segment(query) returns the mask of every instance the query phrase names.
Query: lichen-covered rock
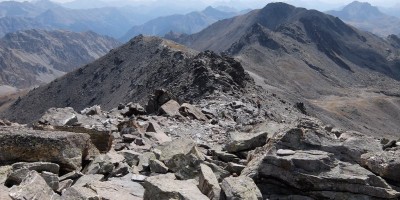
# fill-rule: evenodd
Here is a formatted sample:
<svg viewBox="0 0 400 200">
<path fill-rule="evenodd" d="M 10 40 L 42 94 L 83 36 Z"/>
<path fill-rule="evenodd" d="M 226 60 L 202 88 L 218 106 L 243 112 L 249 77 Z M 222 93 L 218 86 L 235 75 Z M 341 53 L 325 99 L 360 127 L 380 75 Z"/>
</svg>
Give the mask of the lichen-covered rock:
<svg viewBox="0 0 400 200">
<path fill-rule="evenodd" d="M 89 136 L 85 134 L 54 131 L 38 131 L 22 128 L 12 128 L 8 129 L 2 128 L 0 131 L 0 163 L 31 162 L 43 161 L 44 162 L 51 162 L 60 165 L 61 169 L 65 171 L 72 171 L 81 167 L 82 161 L 88 154 L 92 145 Z"/>
<path fill-rule="evenodd" d="M 263 200 L 262 195 L 260 191 L 252 179 L 244 176 L 239 176 L 241 177 L 229 177 L 224 179 L 221 184 L 221 187 L 225 194 L 227 200 L 239 200 L 243 199 L 250 200 Z"/>
</svg>

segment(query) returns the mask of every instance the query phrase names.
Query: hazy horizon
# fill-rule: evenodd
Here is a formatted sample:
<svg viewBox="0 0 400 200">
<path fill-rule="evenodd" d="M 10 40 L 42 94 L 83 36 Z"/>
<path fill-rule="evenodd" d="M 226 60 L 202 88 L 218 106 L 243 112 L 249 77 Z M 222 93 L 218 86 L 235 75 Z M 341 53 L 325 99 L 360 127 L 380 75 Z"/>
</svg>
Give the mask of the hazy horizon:
<svg viewBox="0 0 400 200">
<path fill-rule="evenodd" d="M 124 0 L 126 1 L 118 0 L 106 0 L 94 1 L 99 3 L 97 5 L 93 5 L 94 0 L 52 0 L 50 1 L 61 3 L 69 3 L 73 2 L 78 3 L 90 2 L 90 4 L 84 4 L 87 6 L 100 7 L 105 5 L 110 6 L 138 5 L 156 5 L 160 3 L 168 3 L 177 5 L 181 7 L 186 7 L 194 9 L 201 9 L 207 6 L 227 6 L 232 7 L 238 9 L 256 8 L 260 8 L 271 2 L 285 2 L 299 7 L 303 7 L 311 9 L 315 9 L 323 11 L 332 9 L 336 9 L 348 4 L 355 0 L 337 0 L 333 2 L 330 0 L 284 0 L 280 1 L 268 0 L 178 0 L 172 2 L 168 0 Z M 359 2 L 368 2 L 375 6 L 382 7 L 392 7 L 400 3 L 396 0 L 365 0 Z M 18 0 L 16 1 L 22 2 L 27 0 Z M 29 0 L 27 1 L 37 1 L 35 0 Z M 0 1 L 7 1 L 5 0 L 0 0 Z"/>
</svg>

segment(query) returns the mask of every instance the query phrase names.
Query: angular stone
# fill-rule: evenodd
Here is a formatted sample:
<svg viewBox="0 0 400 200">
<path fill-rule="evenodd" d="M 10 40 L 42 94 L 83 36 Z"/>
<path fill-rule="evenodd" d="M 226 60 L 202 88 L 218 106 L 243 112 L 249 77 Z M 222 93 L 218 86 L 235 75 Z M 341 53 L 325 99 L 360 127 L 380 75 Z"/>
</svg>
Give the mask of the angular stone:
<svg viewBox="0 0 400 200">
<path fill-rule="evenodd" d="M 88 183 L 102 180 L 104 177 L 104 175 L 98 174 L 88 174 L 90 175 L 86 175 L 79 178 L 73 185 L 75 187 L 82 187 Z"/>
<path fill-rule="evenodd" d="M 43 172 L 39 173 L 46 182 L 53 190 L 53 191 L 57 191 L 57 190 L 59 187 L 59 179 L 58 175 L 54 174 L 50 172 L 43 171 Z"/>
<path fill-rule="evenodd" d="M 62 191 L 72 186 L 73 182 L 74 181 L 70 179 L 66 179 L 66 180 L 59 182 L 59 188 L 57 190 L 58 193 L 62 193 Z"/>
<path fill-rule="evenodd" d="M 215 159 L 222 160 L 220 161 L 227 162 L 238 162 L 240 161 L 239 157 L 236 156 L 236 155 L 221 151 L 215 150 L 213 150 L 212 153 Z"/>
<path fill-rule="evenodd" d="M 227 170 L 233 174 L 234 173 L 238 175 L 240 175 L 243 170 L 246 166 L 240 164 L 229 162 L 228 165 Z"/>
<path fill-rule="evenodd" d="M 106 199 L 125 200 L 142 200 L 145 191 L 142 185 L 138 183 L 130 181 L 118 180 L 110 180 L 112 181 L 99 182 L 101 181 L 92 182 L 88 183 L 85 187 L 97 192 L 98 196 L 102 199 Z"/>
<path fill-rule="evenodd" d="M 217 179 L 211 168 L 206 165 L 202 164 L 200 166 L 199 184 L 199 188 L 202 193 L 206 195 L 209 199 L 214 200 L 219 200 L 221 197 L 221 191 L 222 191 L 220 187 Z"/>
<path fill-rule="evenodd" d="M 149 162 L 150 167 L 150 171 L 156 173 L 164 174 L 168 172 L 168 168 L 165 164 L 158 160 L 152 159 Z"/>
<path fill-rule="evenodd" d="M 8 176 L 5 182 L 6 187 L 7 186 L 10 187 L 14 185 L 19 185 L 27 176 L 31 170 L 24 168 L 21 169 L 13 170 L 12 171 Z"/>
<path fill-rule="evenodd" d="M 263 200 L 262 195 L 260 191 L 257 186 L 251 178 L 244 176 L 241 176 L 237 177 L 229 177 L 224 179 L 221 184 L 221 187 L 225 194 L 227 200 L 237 200 L 241 199 L 252 200 Z"/>
<path fill-rule="evenodd" d="M 180 112 L 179 111 L 180 106 L 179 103 L 174 100 L 169 100 L 169 101 L 162 105 L 160 109 L 160 111 L 162 114 L 166 114 L 168 116 L 173 117 L 177 116 L 181 116 Z"/>
<path fill-rule="evenodd" d="M 53 192 L 53 191 L 48 185 L 45 180 L 41 177 L 39 173 L 35 171 L 30 171 L 27 176 L 21 183 L 19 186 L 13 186 L 10 190 L 9 194 L 12 199 L 16 200 L 37 199 L 58 199 L 59 195 Z"/>
<path fill-rule="evenodd" d="M 142 155 L 141 154 L 131 150 L 123 150 L 119 152 L 118 153 L 122 155 L 125 159 L 124 161 L 130 166 L 137 166 L 139 162 L 140 159 L 138 158 Z"/>
<path fill-rule="evenodd" d="M 65 181 L 63 180 L 70 179 L 75 180 L 83 176 L 84 174 L 79 171 L 74 171 L 70 172 L 60 177 L 59 178 L 60 181 Z"/>
<path fill-rule="evenodd" d="M 98 105 L 94 105 L 94 106 L 87 108 L 86 108 L 80 112 L 81 114 L 86 115 L 99 115 L 103 112 L 101 112 L 101 107 Z"/>
<path fill-rule="evenodd" d="M 252 150 L 258 147 L 264 146 L 266 144 L 267 140 L 268 133 L 266 132 L 261 132 L 257 133 L 231 133 L 231 141 L 225 146 L 225 150 L 231 153 L 234 153 L 242 151 L 247 151 Z"/>
<path fill-rule="evenodd" d="M 150 121 L 146 131 L 145 136 L 156 142 L 157 142 L 160 144 L 171 141 L 171 138 L 164 133 L 161 128 L 158 124 L 158 123 L 154 121 Z"/>
<path fill-rule="evenodd" d="M 146 179 L 143 185 L 145 189 L 144 196 L 144 200 L 163 199 L 171 199 L 204 200 L 208 200 L 208 197 L 201 193 L 201 192 L 196 185 L 196 182 L 193 180 L 189 180 L 181 181 L 177 180 L 173 174 L 163 175 L 153 176 Z"/>
<path fill-rule="evenodd" d="M 192 105 L 187 103 L 183 103 L 179 109 L 180 114 L 181 114 L 186 117 L 190 117 L 190 118 L 198 120 L 207 121 L 208 119 L 205 114 L 203 114 L 201 110 Z"/>
<path fill-rule="evenodd" d="M 377 174 L 383 178 L 394 181 L 400 181 L 400 151 L 398 150 L 396 151 L 386 151 L 378 152 L 363 154 L 361 157 L 361 165 L 369 169 L 374 173 Z"/>
<path fill-rule="evenodd" d="M 114 169 L 116 164 L 124 161 L 125 158 L 121 155 L 115 152 L 108 152 L 110 153 L 100 155 L 98 156 L 92 161 L 89 164 L 82 172 L 86 174 L 107 174 L 111 173 Z"/>
<path fill-rule="evenodd" d="M 36 162 L 30 163 L 24 162 L 20 162 L 18 163 L 14 163 L 12 166 L 14 171 L 15 170 L 24 168 L 26 169 L 33 170 L 39 172 L 39 173 L 44 171 L 53 173 L 54 174 L 59 174 L 59 172 L 60 168 L 58 164 L 47 162 Z"/>
<path fill-rule="evenodd" d="M 91 147 L 90 139 L 88 135 L 79 133 L 49 131 L 38 131 L 22 128 L 14 129 L 16 128 L 6 129 L 0 129 L 0 163 L 12 163 L 24 161 L 25 162 L 35 162 L 39 161 L 56 163 L 60 165 L 61 169 L 65 171 L 72 171 L 80 168 L 83 158 L 85 158 Z"/>
<path fill-rule="evenodd" d="M 70 187 L 62 191 L 62 200 L 100 200 L 100 198 L 97 194 L 96 192 L 91 189 L 83 187 L 77 187 L 73 186 L 75 187 Z"/>
<path fill-rule="evenodd" d="M 149 171 L 150 169 L 150 160 L 155 159 L 156 159 L 156 157 L 154 153 L 151 152 L 147 152 L 140 155 L 139 160 L 139 162 L 138 166 L 140 171 Z"/>
<path fill-rule="evenodd" d="M 156 149 L 160 154 L 159 160 L 163 162 L 171 171 L 176 173 L 177 176 L 182 179 L 191 179 L 196 177 L 198 173 L 199 165 L 205 158 L 199 151 L 197 147 L 195 142 L 189 139 L 181 138 L 183 139 L 177 139 L 170 142 L 167 142 L 157 147 Z"/>
<path fill-rule="evenodd" d="M 77 115 L 73 108 L 69 107 L 65 107 L 67 108 L 51 108 L 48 110 L 46 112 L 39 120 L 39 124 L 57 126 L 61 126 L 72 125 L 78 122 Z"/>
</svg>

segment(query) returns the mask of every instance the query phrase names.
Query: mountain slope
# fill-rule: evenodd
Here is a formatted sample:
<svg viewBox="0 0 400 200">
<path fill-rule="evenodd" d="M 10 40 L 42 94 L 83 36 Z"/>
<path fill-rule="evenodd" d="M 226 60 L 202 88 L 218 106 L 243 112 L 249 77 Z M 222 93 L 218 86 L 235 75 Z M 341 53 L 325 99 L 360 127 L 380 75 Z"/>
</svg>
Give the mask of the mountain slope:
<svg viewBox="0 0 400 200">
<path fill-rule="evenodd" d="M 26 88 L 46 83 L 60 76 L 94 60 L 105 54 L 111 49 L 118 46 L 118 42 L 111 38 L 98 35 L 92 32 L 76 33 L 65 31 L 57 31 L 29 30 L 8 34 L 0 40 L 0 85 L 8 85 L 19 88 Z"/>
<path fill-rule="evenodd" d="M 31 122 L 38 119 L 48 109 L 52 107 L 65 107 L 70 106 L 77 110 L 96 104 L 100 105 L 105 109 L 113 108 L 124 102 L 139 102 L 143 105 L 154 90 L 162 88 L 166 89 L 173 94 L 180 100 L 186 102 L 209 95 L 215 91 L 229 91 L 233 94 L 239 94 L 249 84 L 253 83 L 249 75 L 245 74 L 244 70 L 238 62 L 228 57 L 222 57 L 210 52 L 199 53 L 170 41 L 154 37 L 148 37 L 138 36 L 126 44 L 112 51 L 105 56 L 86 66 L 64 76 L 46 85 L 31 91 L 23 98 L 8 109 L 2 116 L 24 123 Z"/>
<path fill-rule="evenodd" d="M 338 17 L 345 22 L 354 26 L 362 30 L 368 31 L 381 36 L 387 36 L 391 34 L 400 34 L 400 20 L 399 18 L 387 15 L 382 12 L 376 7 L 368 3 L 364 3 L 356 1 L 354 1 L 339 11 L 329 11 L 326 13 Z"/>
<path fill-rule="evenodd" d="M 126 41 L 140 34 L 158 36 L 163 36 L 169 32 L 190 34 L 195 33 L 201 30 L 211 24 L 219 20 L 229 18 L 240 13 L 234 12 L 227 12 L 221 11 L 211 7 L 207 7 L 206 9 L 200 12 L 192 12 L 188 14 L 184 15 L 173 15 L 164 17 L 160 17 L 149 21 L 142 25 L 132 27 L 120 40 Z"/>
<path fill-rule="evenodd" d="M 282 3 L 271 3 L 262 9 L 253 11 L 245 15 L 217 22 L 200 32 L 192 35 L 182 37 L 176 40 L 198 50 L 213 50 L 219 52 L 225 52 L 234 56 L 241 61 L 242 65 L 253 74 L 258 83 L 268 90 L 296 99 L 307 102 L 311 113 L 317 115 L 328 123 L 337 124 L 347 129 L 359 130 L 371 134 L 384 134 L 395 135 L 399 127 L 398 123 L 400 108 L 399 101 L 395 94 L 399 94 L 399 83 L 400 73 L 399 50 L 393 43 L 369 33 L 361 31 L 347 25 L 339 19 L 314 10 L 309 10 L 298 8 Z M 381 94 L 381 91 L 390 91 L 390 95 Z M 378 97 L 373 99 L 368 97 Z M 331 101 L 326 101 L 328 97 Z"/>
</svg>

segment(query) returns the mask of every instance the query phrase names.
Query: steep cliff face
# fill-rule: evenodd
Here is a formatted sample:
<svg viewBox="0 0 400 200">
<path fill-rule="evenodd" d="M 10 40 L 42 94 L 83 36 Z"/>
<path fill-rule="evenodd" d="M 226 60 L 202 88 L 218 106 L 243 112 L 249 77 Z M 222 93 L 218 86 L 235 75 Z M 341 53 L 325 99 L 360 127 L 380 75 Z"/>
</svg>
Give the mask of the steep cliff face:
<svg viewBox="0 0 400 200">
<path fill-rule="evenodd" d="M 98 35 L 92 32 L 76 33 L 65 31 L 55 31 L 29 30 L 8 34 L 0 40 L 0 84 L 7 85 L 18 88 L 27 88 L 47 83 L 65 74 L 106 54 L 109 50 L 118 46 L 119 42 L 111 38 Z"/>
</svg>

